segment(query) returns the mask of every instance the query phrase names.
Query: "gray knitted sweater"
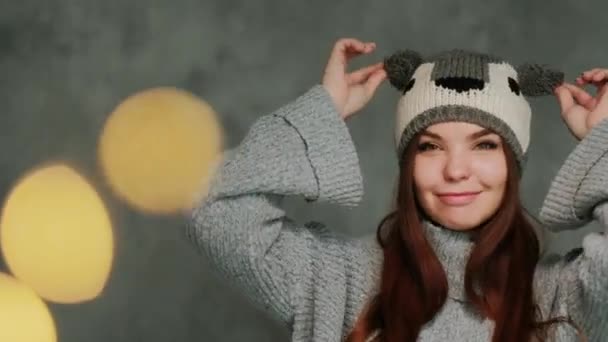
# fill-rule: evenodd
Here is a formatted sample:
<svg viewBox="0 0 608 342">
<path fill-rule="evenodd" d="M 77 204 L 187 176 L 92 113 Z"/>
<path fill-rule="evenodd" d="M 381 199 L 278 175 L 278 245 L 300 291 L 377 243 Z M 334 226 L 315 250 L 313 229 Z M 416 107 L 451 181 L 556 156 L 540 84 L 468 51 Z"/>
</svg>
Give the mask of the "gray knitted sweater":
<svg viewBox="0 0 608 342">
<path fill-rule="evenodd" d="M 188 236 L 220 273 L 262 307 L 288 326 L 292 341 L 339 341 L 345 338 L 366 303 L 377 292 L 383 255 L 372 234 L 359 238 L 343 237 L 320 222 L 312 221 L 300 224 L 286 215 L 281 203 L 286 195 L 300 195 L 307 201 L 324 201 L 354 208 L 363 197 L 363 181 L 355 146 L 345 123 L 338 115 L 327 92 L 321 85 L 315 85 L 303 95 L 274 112 L 259 118 L 239 146 L 227 152 L 212 182 L 208 197 L 193 211 Z M 590 341 L 608 341 L 608 242 L 602 234 L 591 233 L 584 240 L 582 249 L 562 259 L 538 265 L 535 280 L 535 295 L 545 317 L 569 315 L 583 327 Z M 604 119 L 571 153 L 553 182 L 541 211 L 541 218 L 549 225 L 579 225 L 595 219 L 608 223 L 608 206 L 598 205 L 608 196 L 608 121 Z M 491 341 L 493 322 L 479 316 L 468 306 L 464 293 L 464 268 L 471 245 L 465 235 L 425 223 L 426 232 L 447 272 L 449 284 L 449 298 L 435 318 L 423 327 L 418 341 Z M 568 324 L 560 324 L 557 341 L 575 341 L 574 331 Z"/>
</svg>

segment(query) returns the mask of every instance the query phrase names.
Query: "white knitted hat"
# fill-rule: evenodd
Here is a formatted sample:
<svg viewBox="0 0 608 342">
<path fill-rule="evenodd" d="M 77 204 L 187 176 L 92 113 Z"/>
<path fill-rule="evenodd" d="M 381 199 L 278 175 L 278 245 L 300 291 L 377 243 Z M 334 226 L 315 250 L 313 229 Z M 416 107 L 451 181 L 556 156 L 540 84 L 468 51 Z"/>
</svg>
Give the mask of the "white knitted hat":
<svg viewBox="0 0 608 342">
<path fill-rule="evenodd" d="M 503 137 L 514 153 L 521 169 L 524 163 L 530 140 L 531 107 L 524 96 L 538 96 L 552 94 L 554 87 L 563 82 L 563 73 L 540 65 L 526 64 L 516 67 L 496 57 L 471 51 L 455 50 L 444 52 L 425 60 L 416 52 L 408 50 L 398 52 L 386 58 L 384 62 L 390 83 L 402 93 L 397 106 L 395 133 L 395 142 L 398 158 L 401 158 L 406 146 L 417 133 L 436 123 L 450 121 L 461 121 L 473 123 L 492 130 Z"/>
</svg>

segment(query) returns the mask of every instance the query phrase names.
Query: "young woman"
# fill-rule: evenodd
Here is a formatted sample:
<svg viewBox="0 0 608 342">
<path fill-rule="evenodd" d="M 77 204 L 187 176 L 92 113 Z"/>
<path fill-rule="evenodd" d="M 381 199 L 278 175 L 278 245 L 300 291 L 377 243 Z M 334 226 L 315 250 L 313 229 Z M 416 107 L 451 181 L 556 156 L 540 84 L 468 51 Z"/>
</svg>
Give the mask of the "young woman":
<svg viewBox="0 0 608 342">
<path fill-rule="evenodd" d="M 555 94 L 561 104 L 563 120 L 580 142 L 565 162 L 549 190 L 540 217 L 555 229 L 576 227 L 595 218 L 606 224 L 608 209 L 602 202 L 608 198 L 608 120 L 607 69 L 585 71 L 573 84 L 562 82 L 563 74 L 535 65 L 512 66 L 496 57 L 456 50 L 425 59 L 413 51 L 398 52 L 381 62 L 348 74 L 347 67 L 350 58 L 373 51 L 376 46 L 353 39 L 340 39 L 333 48 L 322 81 L 294 101 L 256 121 L 240 145 L 225 155 L 207 198 L 193 213 L 188 235 L 223 275 L 290 328 L 292 341 L 574 341 L 580 337 L 595 341 L 608 337 L 608 242 L 602 234 L 587 235 L 582 248 L 551 264 L 539 263 L 539 240 L 523 212 L 518 189 L 528 147 L 531 110 L 524 96 Z M 383 219 L 374 237 L 345 238 L 319 222 L 297 223 L 286 215 L 280 203 L 286 195 L 301 195 L 308 201 L 326 201 L 350 207 L 357 206 L 363 194 L 363 182 L 355 147 L 344 121 L 363 107 L 385 79 L 402 92 L 397 111 L 395 139 L 400 171 L 393 211 Z M 594 97 L 581 86 L 594 83 L 600 91 Z"/>
</svg>

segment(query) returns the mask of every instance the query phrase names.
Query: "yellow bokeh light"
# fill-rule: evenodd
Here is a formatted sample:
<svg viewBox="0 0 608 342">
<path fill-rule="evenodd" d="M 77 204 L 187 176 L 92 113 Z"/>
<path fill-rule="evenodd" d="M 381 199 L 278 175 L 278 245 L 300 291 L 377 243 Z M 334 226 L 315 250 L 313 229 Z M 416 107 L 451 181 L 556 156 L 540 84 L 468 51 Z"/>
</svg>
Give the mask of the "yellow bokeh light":
<svg viewBox="0 0 608 342">
<path fill-rule="evenodd" d="M 107 120 L 99 141 L 99 157 L 101 166 L 108 183 L 115 193 L 137 210 L 160 214 L 170 214 L 190 209 L 194 203 L 206 194 L 207 186 L 222 147 L 222 135 L 221 128 L 214 111 L 205 101 L 185 91 L 173 88 L 152 88 L 132 95 L 119 104 Z"/>
<path fill-rule="evenodd" d="M 101 199 L 91 185 L 74 170 L 64 165 L 56 164 L 37 169 L 25 176 L 11 191 L 4 206 L 0 223 L 0 247 L 9 268 L 15 277 L 32 287 L 44 299 L 60 303 L 75 303 L 93 299 L 101 293 L 110 274 L 113 256 L 113 234 L 109 214 Z"/>
<path fill-rule="evenodd" d="M 57 341 L 57 335 L 54 321 L 46 305 L 38 295 L 30 288 L 21 282 L 6 274 L 0 272 L 0 341 L 23 342 L 53 342 Z"/>
</svg>

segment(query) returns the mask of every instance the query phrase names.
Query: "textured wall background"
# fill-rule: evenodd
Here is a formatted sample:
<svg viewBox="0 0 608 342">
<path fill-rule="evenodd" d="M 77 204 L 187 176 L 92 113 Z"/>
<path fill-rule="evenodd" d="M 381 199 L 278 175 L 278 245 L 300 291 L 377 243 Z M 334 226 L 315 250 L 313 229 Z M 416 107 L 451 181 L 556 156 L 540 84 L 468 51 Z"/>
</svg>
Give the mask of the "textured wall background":
<svg viewBox="0 0 608 342">
<path fill-rule="evenodd" d="M 397 48 L 414 48 L 425 54 L 452 47 L 469 48 L 501 55 L 517 63 L 527 61 L 546 62 L 564 70 L 569 81 L 586 68 L 607 65 L 605 18 L 608 3 L 600 1 L 469 1 L 466 5 L 449 0 L 305 1 L 281 0 L 166 0 L 162 1 L 22 0 L 14 2 L 0 1 L 0 196 L 5 198 L 13 183 L 25 171 L 48 160 L 68 160 L 96 185 L 112 212 L 117 246 L 113 271 L 104 295 L 93 301 L 75 306 L 50 304 L 62 341 L 288 341 L 288 333 L 213 275 L 184 237 L 184 219 L 179 217 L 150 217 L 132 211 L 116 201 L 102 183 L 95 163 L 97 138 L 106 117 L 118 102 L 138 90 L 161 85 L 179 86 L 205 98 L 220 113 L 230 147 L 240 142 L 254 120 L 298 96 L 319 80 L 330 49 L 336 39 L 345 35 L 378 42 L 378 52 L 355 62 L 354 67 L 377 61 Z M 320 204 L 310 205 L 298 198 L 288 201 L 288 211 L 298 218 L 324 220 L 337 229 L 357 235 L 372 232 L 387 209 L 397 172 L 392 149 L 392 117 L 397 93 L 386 83 L 368 107 L 348 123 L 356 143 L 363 168 L 366 195 L 362 204 L 354 210 Z M 524 201 L 533 212 L 538 210 L 553 175 L 575 144 L 561 121 L 556 100 L 550 97 L 533 101 L 535 111 L 530 159 L 523 183 Z M 560 253 L 579 243 L 583 234 L 598 227 L 593 227 L 553 237 L 550 249 Z"/>
</svg>

